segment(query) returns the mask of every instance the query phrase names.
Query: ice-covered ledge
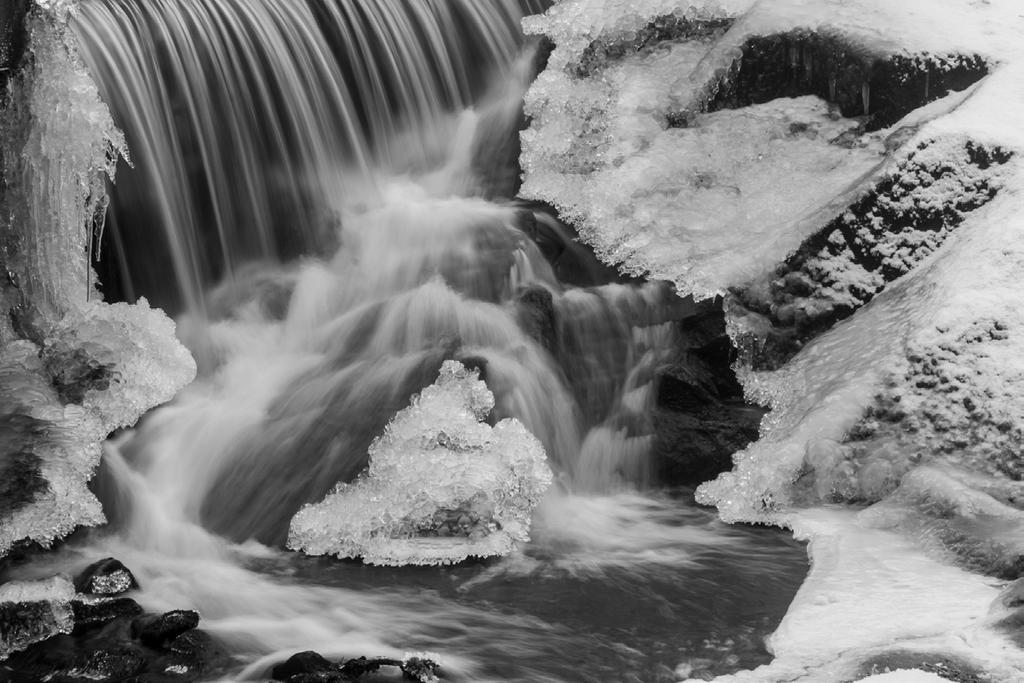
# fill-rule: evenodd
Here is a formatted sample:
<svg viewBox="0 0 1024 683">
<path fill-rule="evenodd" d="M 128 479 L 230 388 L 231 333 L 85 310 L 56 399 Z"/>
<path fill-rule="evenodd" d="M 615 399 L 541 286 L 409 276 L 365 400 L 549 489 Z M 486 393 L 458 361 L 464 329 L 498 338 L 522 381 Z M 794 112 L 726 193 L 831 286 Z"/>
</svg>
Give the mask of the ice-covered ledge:
<svg viewBox="0 0 1024 683">
<path fill-rule="evenodd" d="M 5 77 L 7 89 L 0 101 L 0 146 L 2 153 L 0 264 L 6 273 L 0 289 L 0 445 L 0 557 L 19 541 L 31 541 L 46 546 L 82 525 L 95 525 L 105 521 L 99 503 L 86 487 L 100 459 L 101 443 L 111 431 L 134 424 L 147 409 L 166 401 L 195 376 L 195 365 L 190 355 L 174 336 L 174 322 L 142 300 L 136 305 L 103 303 L 90 262 L 106 210 L 105 184 L 126 147 L 80 58 L 67 23 L 73 1 L 31 3 L 23 23 L 12 29 L 25 35 L 25 52 Z"/>
<path fill-rule="evenodd" d="M 631 272 L 673 281 L 681 294 L 726 293 L 732 334 L 750 364 L 740 369 L 749 398 L 771 407 L 758 441 L 734 457 L 735 467 L 697 492 L 728 520 L 784 524 L 809 542 L 812 572 L 771 644 L 778 659 L 768 667 L 722 679 L 732 681 L 858 680 L 878 669 L 946 666 L 1003 681 L 1024 677 L 1020 615 L 995 597 L 1024 567 L 1024 489 L 1024 322 L 1018 294 L 1024 266 L 1024 133 L 1017 122 L 1024 116 L 1024 48 L 1019 5 L 1011 0 L 885 3 L 787 0 L 704 3 L 562 0 L 545 15 L 527 20 L 527 31 L 548 35 L 557 47 L 526 99 L 532 126 L 523 135 L 524 194 L 555 204 L 605 260 Z M 906 100 L 879 99 L 879 79 L 896 74 L 920 99 L 918 110 L 905 111 Z M 738 77 L 762 66 L 773 68 L 783 83 Z"/>
</svg>

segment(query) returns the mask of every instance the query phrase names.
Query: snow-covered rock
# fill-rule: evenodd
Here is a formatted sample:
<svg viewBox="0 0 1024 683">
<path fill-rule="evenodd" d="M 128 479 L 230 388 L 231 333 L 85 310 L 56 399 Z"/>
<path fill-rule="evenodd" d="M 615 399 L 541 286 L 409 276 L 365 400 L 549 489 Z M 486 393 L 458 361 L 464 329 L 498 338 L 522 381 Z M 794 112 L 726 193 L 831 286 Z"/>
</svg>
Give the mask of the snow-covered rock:
<svg viewBox="0 0 1024 683">
<path fill-rule="evenodd" d="M 1024 677 L 1024 656 L 997 627 L 987 610 L 1003 579 L 1017 577 L 1024 566 L 1024 492 L 1020 484 L 1024 447 L 1024 321 L 1019 292 L 1024 270 L 1024 88 L 1024 44 L 1019 40 L 1020 8 L 1011 0 L 882 3 L 871 0 L 726 0 L 704 3 L 565 0 L 527 23 L 528 31 L 547 34 L 558 46 L 526 99 L 532 127 L 523 136 L 524 193 L 555 204 L 603 258 L 631 272 L 672 280 L 682 295 L 725 294 L 729 327 L 744 359 L 737 369 L 749 399 L 770 407 L 759 440 L 734 456 L 735 468 L 697 490 L 698 501 L 717 506 L 725 520 L 785 524 L 811 543 L 812 572 L 771 643 L 776 662 L 722 681 L 853 680 L 897 649 L 914 653 L 900 668 L 916 669 L 943 653 L 997 681 Z"/>
<path fill-rule="evenodd" d="M 553 479 L 541 443 L 516 419 L 503 419 L 492 427 L 485 422 L 494 405 L 494 397 L 477 375 L 456 361 L 445 361 L 437 381 L 412 400 L 410 407 L 400 411 L 369 449 L 369 467 L 353 484 L 340 484 L 324 501 L 304 507 L 292 518 L 288 546 L 312 555 L 330 554 L 340 557 L 359 557 L 370 564 L 448 564 L 471 558 L 506 554 L 528 539 L 532 512 Z"/>
</svg>

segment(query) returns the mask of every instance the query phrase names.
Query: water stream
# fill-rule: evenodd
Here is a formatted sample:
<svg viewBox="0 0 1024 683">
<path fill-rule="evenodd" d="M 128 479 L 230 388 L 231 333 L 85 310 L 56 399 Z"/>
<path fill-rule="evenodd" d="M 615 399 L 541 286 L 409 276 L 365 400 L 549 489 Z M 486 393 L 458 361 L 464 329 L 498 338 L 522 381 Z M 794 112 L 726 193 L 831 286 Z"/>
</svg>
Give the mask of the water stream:
<svg viewBox="0 0 1024 683">
<path fill-rule="evenodd" d="M 660 283 L 626 283 L 607 276 L 556 220 L 515 202 L 514 144 L 522 94 L 535 68 L 534 46 L 524 45 L 517 22 L 532 6 L 505 0 L 358 0 L 86 0 L 75 23 L 86 60 L 129 141 L 136 170 L 121 174 L 115 197 L 113 245 L 121 255 L 123 294 L 144 294 L 178 310 L 179 335 L 200 362 L 200 377 L 175 400 L 108 444 L 97 489 L 113 524 L 51 560 L 84 564 L 102 554 L 118 557 L 138 574 L 146 609 L 195 608 L 233 658 L 220 674 L 227 680 L 254 680 L 294 651 L 312 649 L 333 657 L 398 655 L 409 650 L 431 650 L 463 681 L 654 681 L 747 668 L 770 659 L 762 640 L 779 621 L 806 570 L 803 550 L 780 531 L 726 526 L 682 492 L 658 490 L 649 470 L 655 378 L 677 343 L 684 303 Z M 282 550 L 291 516 L 365 468 L 367 446 L 411 396 L 435 380 L 441 361 L 454 358 L 478 370 L 497 400 L 493 418 L 516 417 L 542 442 L 558 479 L 535 516 L 532 543 L 508 558 L 444 568 L 379 568 L 351 561 L 309 558 Z"/>
</svg>

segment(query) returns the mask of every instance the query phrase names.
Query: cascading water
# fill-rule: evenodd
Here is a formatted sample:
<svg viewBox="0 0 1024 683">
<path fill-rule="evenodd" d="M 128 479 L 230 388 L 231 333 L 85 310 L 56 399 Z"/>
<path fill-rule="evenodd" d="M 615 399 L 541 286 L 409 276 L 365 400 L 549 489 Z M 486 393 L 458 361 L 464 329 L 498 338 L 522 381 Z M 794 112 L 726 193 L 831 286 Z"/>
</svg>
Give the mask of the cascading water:
<svg viewBox="0 0 1024 683">
<path fill-rule="evenodd" d="M 653 680 L 689 659 L 688 670 L 729 670 L 768 658 L 759 639 L 773 627 L 799 579 L 800 551 L 772 534 L 723 527 L 711 515 L 660 493 L 638 494 L 647 482 L 655 372 L 671 355 L 686 305 L 661 284 L 617 284 L 598 279 L 562 227 L 543 214 L 492 199 L 515 190 L 496 190 L 491 180 L 508 176 L 500 148 L 512 139 L 534 60 L 517 30 L 523 8 L 511 1 L 457 1 L 87 0 L 75 22 L 87 60 L 128 139 L 136 169 L 116 190 L 118 244 L 139 291 L 149 294 L 153 283 L 136 276 L 160 261 L 152 276 L 178 283 L 166 301 L 180 300 L 179 334 L 200 362 L 200 378 L 174 401 L 108 445 L 100 490 L 116 531 L 72 552 L 114 554 L 138 571 L 146 608 L 195 607 L 203 613 L 203 625 L 248 665 L 225 675 L 258 679 L 271 663 L 304 648 L 335 656 L 385 655 L 416 647 L 439 651 L 450 671 L 469 680 Z M 365 469 L 369 444 L 414 394 L 433 382 L 446 358 L 477 369 L 495 396 L 494 420 L 513 416 L 541 441 L 559 481 L 535 517 L 534 540 L 523 552 L 496 564 L 447 570 L 379 570 L 308 560 L 281 552 L 293 514 Z M 753 576 L 777 589 L 770 606 L 751 608 L 743 591 L 720 586 L 723 570 L 740 586 Z M 623 613 L 650 612 L 649 632 L 631 637 Z M 168 251 L 139 248 L 161 230 Z M 560 282 L 570 270 L 581 288 Z"/>
</svg>

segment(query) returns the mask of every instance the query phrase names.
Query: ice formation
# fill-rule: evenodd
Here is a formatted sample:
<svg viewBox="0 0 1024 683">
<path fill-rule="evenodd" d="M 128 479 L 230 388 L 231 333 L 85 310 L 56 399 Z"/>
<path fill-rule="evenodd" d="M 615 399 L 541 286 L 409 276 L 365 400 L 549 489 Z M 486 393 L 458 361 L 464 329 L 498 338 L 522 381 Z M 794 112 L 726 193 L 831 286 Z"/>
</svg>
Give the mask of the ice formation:
<svg viewBox="0 0 1024 683">
<path fill-rule="evenodd" d="M 456 361 L 444 361 L 437 381 L 412 400 L 411 405 L 399 412 L 369 449 L 369 467 L 353 484 L 341 484 L 320 503 L 305 506 L 292 518 L 288 546 L 312 555 L 330 554 L 340 557 L 361 557 L 366 563 L 387 565 L 456 563 L 472 556 L 481 557 L 506 554 L 528 539 L 532 512 L 553 480 L 542 445 L 517 419 L 503 419 L 492 427 L 485 422 L 494 405 L 494 397 L 476 373 Z"/>
<path fill-rule="evenodd" d="M 0 585 L 0 621 L 3 625 L 0 635 L 0 662 L 11 654 L 59 633 L 71 633 L 74 623 L 71 601 L 75 594 L 74 588 L 70 581 L 63 577 L 55 577 L 50 580 L 10 582 Z"/>
<path fill-rule="evenodd" d="M 0 455 L 0 555 L 6 554 L 15 542 L 28 540 L 47 545 L 81 525 L 95 525 L 105 521 L 99 503 L 86 486 L 100 458 L 100 444 L 112 430 L 132 425 L 149 408 L 170 398 L 195 375 L 194 361 L 174 337 L 174 324 L 160 311 L 151 309 L 143 298 L 137 305 L 108 305 L 101 302 L 90 263 L 94 232 L 101 229 L 106 206 L 105 186 L 118 156 L 124 152 L 123 141 L 79 59 L 66 23 L 72 3 L 39 3 L 30 10 L 27 27 L 29 52 L 5 99 L 0 133 L 5 189 L 2 200 L 4 228 L 0 244 L 0 260 L 8 275 L 0 290 L 4 313 L 0 318 L 0 424 L 3 451 Z"/>
<path fill-rule="evenodd" d="M 743 64 L 751 37 L 780 35 L 784 41 L 813 32 L 842 36 L 865 66 L 897 52 L 906 69 L 959 69 L 961 53 L 997 62 L 999 46 L 983 37 L 1000 19 L 995 12 L 979 13 L 969 31 L 959 30 L 947 41 L 941 25 L 947 14 L 831 2 L 809 3 L 796 0 L 683 3 L 661 0 L 640 5 L 589 0 L 564 0 L 542 16 L 526 19 L 526 31 L 550 35 L 556 46 L 547 66 L 526 96 L 531 125 L 523 134 L 524 195 L 555 204 L 605 260 L 632 272 L 675 282 L 683 294 L 712 295 L 766 273 L 903 157 L 913 146 L 904 145 L 921 125 L 960 105 L 962 96 L 950 95 L 884 129 L 869 132 L 871 119 L 839 115 L 844 106 L 814 98 L 782 98 L 750 106 L 707 110 L 710 102 Z M 818 74 L 823 68 L 793 43 L 793 66 Z M 872 107 L 866 81 L 854 84 L 866 107 Z M 923 54 L 930 65 L 904 57 Z M 594 53 L 607 56 L 596 69 Z M 969 11 L 958 7 L 950 15 Z"/>
<path fill-rule="evenodd" d="M 1003 580 L 1020 576 L 1023 541 L 1024 329 L 1018 290 L 1024 267 L 1024 134 L 1015 122 L 1024 112 L 1024 51 L 1019 40 L 1019 6 L 1009 1 L 930 4 L 784 0 L 685 5 L 667 0 L 636 4 L 591 0 L 562 0 L 543 16 L 527 19 L 527 30 L 552 37 L 556 50 L 526 99 L 532 123 L 523 140 L 524 193 L 556 204 L 605 259 L 631 271 L 672 280 L 683 295 L 725 293 L 730 330 L 746 362 L 738 368 L 749 398 L 771 407 L 757 442 L 735 456 L 735 468 L 698 489 L 698 501 L 717 506 L 725 520 L 784 524 L 810 542 L 812 572 L 771 643 L 774 663 L 721 681 L 850 680 L 874 673 L 865 664 L 899 651 L 904 670 L 943 652 L 996 681 L 1024 676 L 1024 654 L 1011 644 L 1012 621 L 989 613 Z M 779 72 L 795 82 L 822 68 L 810 59 L 808 34 L 846 45 L 863 65 L 912 65 L 903 88 L 922 88 L 920 108 L 909 112 L 871 92 L 865 76 L 860 103 L 837 94 L 791 97 L 744 103 L 731 90 L 752 41 L 790 56 Z M 984 81 L 951 92 L 928 90 L 928 76 L 984 66 Z M 888 106 L 886 125 L 849 111 L 881 112 Z"/>
</svg>

